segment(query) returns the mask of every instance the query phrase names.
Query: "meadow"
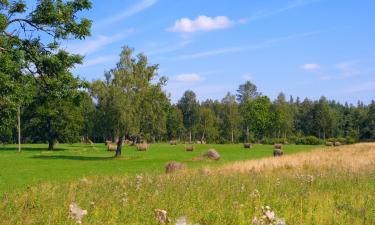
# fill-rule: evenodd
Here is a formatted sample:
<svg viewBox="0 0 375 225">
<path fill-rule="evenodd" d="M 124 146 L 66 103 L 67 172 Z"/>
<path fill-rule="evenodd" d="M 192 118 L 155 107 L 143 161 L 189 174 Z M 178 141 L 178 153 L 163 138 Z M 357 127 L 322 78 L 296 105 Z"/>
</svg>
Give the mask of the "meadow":
<svg viewBox="0 0 375 225">
<path fill-rule="evenodd" d="M 148 152 L 137 152 L 129 149 L 124 160 L 102 161 L 91 158 L 112 156 L 99 145 L 96 150 L 84 149 L 82 145 L 66 146 L 66 150 L 50 153 L 38 150 L 24 152 L 17 155 L 23 163 L 33 159 L 35 155 L 52 155 L 48 161 L 52 168 L 60 168 L 57 173 L 47 175 L 46 171 L 39 171 L 48 178 L 44 182 L 4 193 L 0 198 L 0 224 L 74 224 L 79 220 L 69 217 L 69 205 L 75 203 L 88 212 L 80 222 L 84 224 L 161 224 L 155 216 L 155 209 L 164 210 L 169 218 L 170 224 L 183 225 L 193 224 L 208 225 L 282 224 L 337 225 L 349 224 L 354 225 L 375 225 L 375 144 L 360 144 L 331 148 L 326 147 L 314 148 L 310 146 L 283 146 L 288 154 L 281 157 L 265 157 L 271 155 L 272 146 L 257 145 L 251 150 L 245 150 L 239 145 L 201 145 L 196 152 L 188 153 L 183 151 L 183 146 L 174 147 L 159 144 Z M 200 155 L 208 147 L 216 147 L 222 156 L 221 161 L 191 161 L 192 157 Z M 164 163 L 172 159 L 179 159 L 188 165 L 188 169 L 169 175 L 163 174 Z M 119 172 L 109 166 L 112 162 L 119 168 Z M 65 178 L 50 179 L 54 176 L 60 175 Z M 24 164 L 23 170 L 32 165 Z M 92 157 L 85 161 L 80 157 Z M 86 169 L 77 171 L 78 166 Z M 5 152 L 8 157 L 13 153 Z M 47 160 L 40 156 L 38 160 Z M 42 161 L 36 161 L 34 167 Z"/>
<path fill-rule="evenodd" d="M 193 168 L 205 166 L 217 166 L 239 160 L 254 159 L 271 156 L 274 148 L 270 145 L 256 145 L 250 150 L 244 149 L 242 144 L 235 144 L 217 145 L 213 144 L 201 145 L 195 145 L 195 152 L 186 152 L 183 144 L 172 146 L 168 144 L 152 144 L 149 151 L 143 152 L 137 151 L 135 147 L 125 146 L 123 150 L 123 157 L 120 159 L 113 158 L 114 152 L 108 152 L 107 147 L 103 144 L 85 145 L 87 144 L 59 144 L 54 151 L 47 151 L 47 144 L 31 144 L 22 146 L 22 152 L 17 152 L 17 145 L 8 145 L 0 146 L 0 193 L 17 189 L 24 189 L 30 186 L 47 181 L 56 182 L 62 182 L 77 179 L 88 176 L 123 175 L 132 175 L 140 173 L 149 173 L 153 174 L 162 173 L 165 171 L 164 167 L 167 162 L 174 160 L 185 163 L 189 168 Z M 221 155 L 221 160 L 216 162 L 208 160 L 204 161 L 194 161 L 193 159 L 207 151 L 210 148 L 215 148 Z M 312 149 L 314 147 L 303 145 L 289 145 L 284 148 L 285 154 L 289 154 Z"/>
</svg>

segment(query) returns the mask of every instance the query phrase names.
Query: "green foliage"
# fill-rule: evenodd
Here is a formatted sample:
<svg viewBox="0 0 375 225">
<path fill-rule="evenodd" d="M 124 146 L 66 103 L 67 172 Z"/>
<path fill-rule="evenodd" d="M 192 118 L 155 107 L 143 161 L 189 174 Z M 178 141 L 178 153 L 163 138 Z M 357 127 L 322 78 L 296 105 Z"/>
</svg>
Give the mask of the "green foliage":
<svg viewBox="0 0 375 225">
<path fill-rule="evenodd" d="M 183 115 L 183 122 L 185 127 L 189 132 L 189 141 L 191 142 L 193 127 L 194 129 L 197 125 L 199 118 L 199 105 L 197 100 L 196 99 L 196 95 L 193 91 L 189 90 L 185 92 L 183 96 L 179 101 L 177 105 L 181 111 Z"/>
<path fill-rule="evenodd" d="M 314 136 L 309 136 L 305 137 L 298 138 L 295 140 L 295 144 L 300 145 L 319 145 L 323 144 L 323 140 L 320 139 Z"/>
</svg>

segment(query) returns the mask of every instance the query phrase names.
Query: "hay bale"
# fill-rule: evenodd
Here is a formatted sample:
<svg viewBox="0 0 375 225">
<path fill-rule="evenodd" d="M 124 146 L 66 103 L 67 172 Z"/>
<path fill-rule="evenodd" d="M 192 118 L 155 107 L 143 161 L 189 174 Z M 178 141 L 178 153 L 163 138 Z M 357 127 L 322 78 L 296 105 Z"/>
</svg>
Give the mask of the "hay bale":
<svg viewBox="0 0 375 225">
<path fill-rule="evenodd" d="M 108 146 L 108 144 L 112 144 L 112 141 L 108 140 L 106 140 L 105 143 L 106 146 Z"/>
<path fill-rule="evenodd" d="M 251 143 L 244 143 L 244 148 L 250 149 L 251 147 Z"/>
<path fill-rule="evenodd" d="M 276 149 L 280 149 L 281 151 L 282 147 L 282 144 L 275 144 L 274 147 Z"/>
<path fill-rule="evenodd" d="M 202 142 L 198 140 L 197 142 L 196 140 L 196 144 L 202 144 Z"/>
<path fill-rule="evenodd" d="M 283 155 L 283 150 L 281 149 L 274 149 L 273 154 L 274 157 L 281 156 Z"/>
<path fill-rule="evenodd" d="M 117 149 L 117 144 L 108 143 L 107 146 L 107 150 L 110 151 L 116 151 Z"/>
<path fill-rule="evenodd" d="M 215 160 L 219 160 L 220 158 L 220 154 L 214 149 L 209 149 L 204 155 L 205 157 Z"/>
<path fill-rule="evenodd" d="M 330 146 L 330 147 L 334 146 L 334 143 L 332 142 L 326 142 L 325 144 L 326 146 Z"/>
<path fill-rule="evenodd" d="M 340 146 L 343 144 L 340 142 L 334 142 L 334 146 L 337 146 L 335 147 Z"/>
<path fill-rule="evenodd" d="M 177 141 L 175 140 L 171 140 L 170 143 L 170 145 L 177 145 Z"/>
<path fill-rule="evenodd" d="M 145 143 L 142 143 L 137 145 L 137 150 L 140 151 L 147 151 L 149 148 L 149 144 Z"/>
<path fill-rule="evenodd" d="M 193 150 L 194 152 L 194 146 L 192 145 L 188 145 L 190 146 L 186 146 L 185 150 L 188 151 L 192 152 Z"/>
<path fill-rule="evenodd" d="M 170 163 L 169 161 L 165 167 L 166 174 L 167 173 L 172 173 L 185 168 L 185 165 L 181 163 L 175 161 L 171 161 Z"/>
</svg>

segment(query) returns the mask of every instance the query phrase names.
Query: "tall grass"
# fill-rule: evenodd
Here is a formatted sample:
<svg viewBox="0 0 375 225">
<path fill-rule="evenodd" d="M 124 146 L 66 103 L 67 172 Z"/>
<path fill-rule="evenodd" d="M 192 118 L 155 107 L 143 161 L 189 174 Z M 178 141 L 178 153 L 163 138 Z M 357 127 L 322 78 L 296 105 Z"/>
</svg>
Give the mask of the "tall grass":
<svg viewBox="0 0 375 225">
<path fill-rule="evenodd" d="M 375 152 L 374 145 L 367 144 L 301 154 L 275 159 L 266 159 L 286 162 L 274 166 L 258 168 L 252 164 L 261 162 L 257 161 L 242 162 L 231 167 L 189 170 L 172 175 L 160 175 L 140 174 L 133 176 L 90 177 L 66 184 L 57 184 L 47 183 L 32 187 L 25 191 L 9 193 L 0 198 L 0 224 L 72 224 L 76 222 L 68 217 L 69 204 L 76 202 L 79 206 L 88 211 L 88 215 L 83 218 L 83 224 L 157 224 L 154 213 L 154 209 L 165 209 L 172 221 L 184 216 L 193 224 L 221 225 L 226 224 L 252 224 L 252 218 L 261 216 L 261 206 L 270 206 L 279 218 L 283 218 L 287 224 L 331 225 L 356 224 L 375 225 L 375 163 L 373 159 Z M 303 159 L 324 157 L 324 152 L 330 156 L 319 161 Z M 356 165 L 361 165 L 353 167 L 344 165 Z"/>
</svg>

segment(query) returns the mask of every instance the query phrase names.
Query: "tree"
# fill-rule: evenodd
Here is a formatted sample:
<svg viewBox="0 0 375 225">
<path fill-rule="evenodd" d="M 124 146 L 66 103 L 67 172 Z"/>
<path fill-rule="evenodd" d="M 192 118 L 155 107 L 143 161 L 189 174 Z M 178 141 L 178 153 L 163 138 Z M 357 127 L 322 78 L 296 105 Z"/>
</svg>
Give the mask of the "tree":
<svg viewBox="0 0 375 225">
<path fill-rule="evenodd" d="M 227 137 L 230 136 L 229 140 L 230 139 L 231 143 L 234 143 L 237 138 L 239 134 L 239 123 L 241 119 L 239 112 L 239 107 L 237 103 L 236 102 L 236 97 L 230 93 L 228 92 L 226 96 L 222 99 L 223 109 L 223 128 L 222 128 Z"/>
<path fill-rule="evenodd" d="M 256 137 L 260 140 L 266 135 L 267 130 L 269 130 L 273 116 L 271 113 L 271 103 L 269 98 L 265 96 L 262 96 L 252 101 L 247 101 L 244 106 L 245 111 L 244 118 L 245 122 L 250 125 L 250 130 L 254 133 Z"/>
<path fill-rule="evenodd" d="M 196 99 L 196 95 L 193 91 L 189 90 L 184 93 L 182 97 L 179 101 L 177 105 L 182 112 L 183 116 L 183 119 L 184 127 L 188 130 L 189 134 L 189 142 L 193 141 L 192 140 L 192 131 L 195 126 L 196 126 L 198 121 L 199 115 L 198 107 L 199 105 Z"/>
<path fill-rule="evenodd" d="M 276 134 L 275 136 L 279 138 L 282 136 L 286 139 L 287 133 L 294 131 L 293 130 L 293 113 L 288 104 L 286 101 L 285 95 L 282 93 L 280 93 L 277 98 L 272 107 L 273 109 L 274 114 L 275 118 L 273 121 L 273 130 L 274 128 Z"/>
<path fill-rule="evenodd" d="M 81 11 L 91 8 L 91 3 L 87 0 L 76 0 L 64 2 L 53 0 L 44 0 L 38 1 L 33 9 L 27 12 L 27 4 L 23 1 L 14 1 L 2 0 L 0 4 L 0 59 L 2 66 L 0 76 L 0 80 L 5 81 L 0 83 L 0 89 L 9 89 L 11 86 L 11 92 L 2 92 L 0 97 L 3 113 L 10 115 L 9 112 L 17 110 L 19 116 L 21 111 L 21 106 L 27 104 L 27 99 L 30 95 L 23 94 L 25 89 L 34 85 L 34 81 L 46 84 L 48 79 L 54 75 L 56 80 L 60 78 L 51 73 L 57 70 L 61 70 L 60 66 L 65 63 L 55 61 L 60 59 L 59 55 L 67 53 L 59 49 L 59 41 L 70 38 L 76 38 L 80 39 L 84 38 L 90 34 L 91 21 L 76 15 Z M 72 55 L 71 59 L 75 59 L 75 63 L 79 63 L 81 59 Z M 9 121 L 14 124 L 14 119 L 7 117 L 3 117 Z M 48 60 L 49 57 L 54 60 Z"/>
<path fill-rule="evenodd" d="M 35 66 L 41 75 L 37 80 L 32 101 L 25 109 L 25 114 L 24 118 L 27 125 L 26 129 L 28 136 L 32 135 L 37 137 L 35 141 L 39 141 L 48 142 L 48 149 L 53 151 L 56 141 L 65 142 L 73 142 L 78 140 L 81 132 L 81 128 L 83 121 L 81 108 L 80 106 L 83 95 L 81 89 L 86 87 L 86 83 L 81 81 L 73 76 L 69 71 L 80 58 L 79 56 L 71 55 L 63 51 L 55 54 L 40 55 L 44 58 L 38 60 L 42 63 Z"/>
<path fill-rule="evenodd" d="M 241 104 L 243 104 L 249 100 L 253 100 L 262 95 L 261 94 L 261 93 L 257 91 L 257 86 L 250 81 L 248 81 L 245 83 L 240 85 L 237 91 L 237 101 Z"/>
<path fill-rule="evenodd" d="M 133 55 L 134 50 L 125 46 L 120 55 L 120 60 L 116 67 L 105 74 L 106 80 L 98 80 L 93 83 L 91 92 L 106 122 L 105 126 L 112 132 L 112 138 L 118 137 L 116 155 L 114 156 L 119 157 L 122 155 L 123 138 L 132 136 L 162 134 L 165 133 L 166 113 L 162 112 L 166 108 L 168 102 L 165 94 L 161 89 L 166 83 L 166 77 L 161 77 L 158 83 L 154 84 L 152 82 L 157 75 L 158 65 L 149 65 L 146 55 L 140 54 L 135 57 Z"/>
<path fill-rule="evenodd" d="M 167 138 L 170 140 L 179 138 L 180 139 L 185 130 L 183 123 L 183 115 L 180 109 L 176 106 L 171 106 L 168 111 L 167 122 Z"/>
<path fill-rule="evenodd" d="M 200 140 L 203 141 L 209 140 L 207 141 L 211 142 L 217 139 L 219 133 L 217 125 L 217 121 L 214 113 L 210 108 L 206 107 L 201 107 L 199 111 L 199 120 L 198 131 L 201 135 Z"/>
</svg>

